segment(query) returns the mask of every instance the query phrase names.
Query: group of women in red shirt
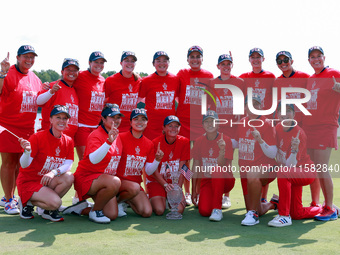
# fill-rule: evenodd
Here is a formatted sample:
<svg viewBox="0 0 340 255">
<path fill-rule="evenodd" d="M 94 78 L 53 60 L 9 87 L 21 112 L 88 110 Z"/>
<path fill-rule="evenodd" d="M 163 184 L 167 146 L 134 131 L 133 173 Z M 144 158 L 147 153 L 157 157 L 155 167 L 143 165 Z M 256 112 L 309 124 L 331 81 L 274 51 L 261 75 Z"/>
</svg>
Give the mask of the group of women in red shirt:
<svg viewBox="0 0 340 255">
<path fill-rule="evenodd" d="M 287 51 L 278 52 L 276 62 L 283 75 L 277 78 L 271 73 L 262 69 L 264 54 L 260 48 L 251 49 L 248 57 L 253 70 L 238 77 L 231 74 L 233 63 L 231 53 L 219 56 L 217 66 L 221 75 L 214 80 L 211 73 L 201 68 L 203 60 L 203 49 L 197 45 L 188 49 L 187 60 L 190 68 L 180 70 L 176 76 L 168 72 L 169 57 L 165 51 L 157 51 L 153 57 L 154 73 L 142 79 L 134 71 L 137 59 L 136 54 L 130 51 L 123 52 L 120 62 L 122 67 L 121 71 L 105 79 L 101 76 L 106 60 L 102 52 L 97 51 L 90 54 L 88 70 L 79 71 L 79 61 L 67 57 L 62 64 L 62 78 L 56 82 L 42 84 L 31 70 L 37 55 L 33 46 L 25 45 L 19 48 L 17 55 L 17 64 L 10 66 L 9 55 L 1 62 L 0 83 L 1 98 L 0 105 L 0 150 L 2 159 L 1 180 L 5 195 L 1 201 L 7 214 L 17 214 L 26 219 L 33 218 L 33 206 L 42 207 L 42 217 L 54 221 L 64 220 L 58 212 L 88 215 L 90 220 L 99 223 L 108 223 L 117 217 L 126 215 L 124 208 L 127 204 L 138 214 L 144 217 L 163 214 L 166 207 L 166 193 L 173 188 L 170 177 L 171 171 L 180 171 L 185 166 L 190 169 L 190 159 L 194 159 L 191 168 L 194 173 L 192 184 L 192 202 L 199 208 L 199 213 L 213 221 L 222 220 L 222 196 L 228 196 L 235 183 L 231 169 L 234 149 L 238 148 L 240 175 L 247 212 L 242 224 L 249 226 L 259 223 L 259 216 L 278 207 L 279 213 L 268 225 L 278 227 L 292 225 L 291 219 L 314 218 L 320 220 L 335 220 L 338 212 L 333 208 L 333 186 L 329 171 L 323 171 L 317 178 L 307 165 L 328 165 L 332 148 L 337 148 L 337 132 L 340 103 L 340 72 L 325 66 L 324 50 L 318 46 L 308 49 L 308 59 L 315 72 L 312 76 L 295 70 L 291 53 Z M 249 110 L 249 103 L 257 110 L 271 108 L 272 87 L 300 87 L 310 91 L 311 98 L 306 105 L 312 116 L 304 116 L 294 105 L 288 104 L 284 115 L 279 104 L 274 116 L 282 121 L 296 120 L 288 128 L 280 123 L 275 126 L 271 125 L 267 117 L 256 114 Z M 247 88 L 252 88 L 253 95 L 246 98 L 244 115 L 233 115 L 233 93 L 219 84 L 228 84 L 236 86 L 246 95 Z M 61 199 L 74 184 L 79 202 L 65 209 L 61 205 Z M 273 197 L 270 202 L 266 201 L 268 184 L 278 176 L 279 197 Z M 312 192 L 312 202 L 310 208 L 302 207 L 302 186 L 310 184 Z M 238 122 L 262 121 L 263 125 L 255 127 L 251 125 L 214 125 L 217 119 Z M 38 106 L 42 107 L 42 131 L 34 134 L 34 121 Z M 73 176 L 70 171 L 74 158 L 73 151 L 75 146 L 80 162 Z M 300 175 L 274 170 L 278 166 L 300 169 Z M 201 110 L 203 94 L 208 94 L 208 110 L 202 117 Z M 190 182 L 182 174 L 179 183 L 189 193 Z M 178 209 L 183 212 L 187 202 L 184 195 Z M 289 93 L 286 98 L 303 98 L 300 93 Z M 325 201 L 321 206 L 319 199 L 320 187 L 324 193 Z M 223 172 L 211 172 L 218 166 L 230 170 Z M 17 184 L 20 199 L 13 196 Z M 138 102 L 144 102 L 145 108 L 137 108 Z M 242 171 L 241 167 L 248 168 L 252 171 Z M 86 198 L 93 198 L 92 206 Z M 142 189 L 143 174 L 145 183 Z"/>
</svg>

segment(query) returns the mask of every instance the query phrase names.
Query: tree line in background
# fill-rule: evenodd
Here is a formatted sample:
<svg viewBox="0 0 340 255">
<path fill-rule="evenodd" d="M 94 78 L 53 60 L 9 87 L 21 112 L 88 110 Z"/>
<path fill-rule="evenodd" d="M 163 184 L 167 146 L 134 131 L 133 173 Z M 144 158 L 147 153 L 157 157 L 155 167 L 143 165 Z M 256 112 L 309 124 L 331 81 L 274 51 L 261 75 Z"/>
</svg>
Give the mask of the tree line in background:
<svg viewBox="0 0 340 255">
<path fill-rule="evenodd" d="M 46 70 L 42 70 L 39 72 L 34 70 L 33 72 L 37 75 L 42 82 L 42 83 L 47 82 L 52 82 L 57 80 L 61 78 L 61 75 L 55 71 L 50 69 Z M 109 72 L 104 72 L 100 74 L 105 78 L 105 79 L 110 76 L 116 73 L 116 71 L 107 71 Z M 139 76 L 142 77 L 148 76 L 148 74 L 143 72 L 138 72 Z"/>
</svg>

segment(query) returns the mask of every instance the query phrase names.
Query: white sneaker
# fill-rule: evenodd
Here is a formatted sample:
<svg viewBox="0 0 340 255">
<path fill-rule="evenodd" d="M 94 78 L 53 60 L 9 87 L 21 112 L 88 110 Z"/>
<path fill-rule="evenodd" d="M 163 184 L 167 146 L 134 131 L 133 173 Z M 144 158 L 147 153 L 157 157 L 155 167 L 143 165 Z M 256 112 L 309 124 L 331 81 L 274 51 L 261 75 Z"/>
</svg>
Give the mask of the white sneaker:
<svg viewBox="0 0 340 255">
<path fill-rule="evenodd" d="M 225 209 L 229 209 L 231 206 L 231 201 L 229 197 L 227 196 L 223 196 L 222 201 L 222 208 Z"/>
<path fill-rule="evenodd" d="M 292 225 L 292 221 L 290 216 L 285 216 L 277 215 L 274 219 L 268 222 L 268 226 L 277 227 L 283 227 L 287 226 Z"/>
<path fill-rule="evenodd" d="M 0 201 L 0 205 L 1 207 L 5 207 L 5 204 L 7 201 L 5 197 L 6 196 L 3 196 Z"/>
<path fill-rule="evenodd" d="M 244 219 L 241 223 L 243 225 L 247 226 L 251 226 L 255 225 L 259 223 L 259 217 L 256 211 L 251 210 L 249 211 L 245 214 L 245 218 Z"/>
<path fill-rule="evenodd" d="M 40 208 L 41 207 L 36 206 L 36 213 L 40 216 L 44 213 L 44 209 Z"/>
<path fill-rule="evenodd" d="M 118 217 L 122 217 L 127 216 L 126 209 L 124 204 L 127 204 L 124 202 L 120 202 L 122 203 L 118 203 Z"/>
<path fill-rule="evenodd" d="M 75 197 L 72 197 L 72 205 L 74 205 L 78 203 L 79 203 L 79 198 Z M 90 201 L 86 200 L 88 204 L 89 207 L 93 207 L 94 205 L 94 203 L 92 202 L 88 202 Z"/>
<path fill-rule="evenodd" d="M 18 204 L 15 200 L 11 198 L 10 200 L 9 198 L 9 201 L 5 203 L 4 211 L 8 214 L 12 215 L 17 214 L 21 213 L 20 212 L 19 207 L 18 209 Z"/>
<path fill-rule="evenodd" d="M 64 214 L 72 214 L 81 215 L 81 213 L 85 208 L 89 207 L 89 206 L 86 200 L 82 200 L 84 201 L 81 201 L 75 204 L 65 208 L 62 212 Z"/>
<path fill-rule="evenodd" d="M 340 215 L 340 208 L 337 206 L 333 204 L 333 208 L 337 211 L 337 215 L 340 216 L 339 213 Z"/>
<path fill-rule="evenodd" d="M 59 212 L 61 212 L 67 208 L 66 206 L 61 205 L 58 209 Z"/>
<path fill-rule="evenodd" d="M 185 196 L 186 205 L 188 206 L 192 205 L 192 201 L 191 194 L 190 193 L 186 193 Z"/>
<path fill-rule="evenodd" d="M 79 202 L 79 198 L 77 197 L 72 197 L 72 203 L 73 205 L 78 203 Z"/>
<path fill-rule="evenodd" d="M 5 197 L 6 196 L 3 196 L 0 201 L 0 205 L 1 207 L 5 207 L 5 205 L 7 201 Z M 14 194 L 12 199 L 18 204 L 18 196 L 17 198 Z"/>
<path fill-rule="evenodd" d="M 209 218 L 210 221 L 214 221 L 216 222 L 221 221 L 223 217 L 222 212 L 222 210 L 220 209 L 213 209 L 210 217 Z"/>
<path fill-rule="evenodd" d="M 96 223 L 106 224 L 111 222 L 111 220 L 107 217 L 104 215 L 102 210 L 93 211 L 91 210 L 89 214 L 89 220 L 92 221 Z"/>
</svg>

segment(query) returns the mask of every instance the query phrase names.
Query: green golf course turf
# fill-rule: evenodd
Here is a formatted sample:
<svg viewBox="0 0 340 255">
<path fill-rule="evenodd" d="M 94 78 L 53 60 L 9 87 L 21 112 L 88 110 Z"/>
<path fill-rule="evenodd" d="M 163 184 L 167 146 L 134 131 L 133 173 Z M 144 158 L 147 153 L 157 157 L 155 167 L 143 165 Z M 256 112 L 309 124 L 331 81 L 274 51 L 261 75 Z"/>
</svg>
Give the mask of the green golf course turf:
<svg viewBox="0 0 340 255">
<path fill-rule="evenodd" d="M 90 222 L 87 217 L 83 216 L 66 215 L 64 222 L 53 223 L 35 214 L 35 218 L 30 220 L 23 220 L 17 215 L 8 215 L 0 208 L 0 254 L 176 254 L 267 254 L 271 253 L 282 254 L 340 254 L 340 220 L 328 222 L 321 222 L 310 219 L 306 220 L 293 221 L 293 225 L 283 228 L 276 228 L 268 227 L 267 224 L 278 212 L 271 211 L 260 218 L 260 224 L 250 227 L 241 226 L 245 211 L 239 178 L 237 178 L 235 186 L 230 195 L 232 203 L 232 208 L 223 211 L 223 220 L 219 222 L 211 222 L 206 218 L 200 216 L 197 209 L 192 206 L 186 208 L 182 220 L 166 220 L 165 215 L 161 216 L 153 215 L 149 218 L 142 218 L 138 216 L 129 208 L 127 211 L 128 217 L 119 218 L 109 224 L 102 225 Z M 334 203 L 340 206 L 340 182 L 339 173 L 334 175 Z M 330 165 L 340 164 L 340 152 L 333 150 Z M 307 206 L 310 202 L 310 188 L 305 186 L 303 196 L 304 205 Z M 71 205 L 71 198 L 74 194 L 73 187 L 63 199 L 63 206 Z M 269 186 L 268 199 L 274 193 L 278 194 L 276 180 Z M 72 171 L 76 168 L 77 162 L 75 162 Z M 237 159 L 237 153 L 233 156 Z"/>
</svg>

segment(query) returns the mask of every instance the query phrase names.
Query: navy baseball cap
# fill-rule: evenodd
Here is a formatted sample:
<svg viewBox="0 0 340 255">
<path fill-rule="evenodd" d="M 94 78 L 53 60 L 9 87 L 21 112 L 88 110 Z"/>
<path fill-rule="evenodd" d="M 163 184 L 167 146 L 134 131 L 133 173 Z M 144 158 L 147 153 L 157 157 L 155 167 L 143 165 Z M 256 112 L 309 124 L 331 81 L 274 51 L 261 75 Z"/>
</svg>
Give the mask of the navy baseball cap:
<svg viewBox="0 0 340 255">
<path fill-rule="evenodd" d="M 252 99 L 256 101 L 257 101 L 260 105 L 262 101 L 260 96 L 257 94 L 253 94 Z M 245 99 L 245 104 L 247 104 L 248 100 L 248 94 Z"/>
<path fill-rule="evenodd" d="M 191 53 L 197 51 L 195 52 L 199 52 L 203 57 L 203 49 L 199 46 L 193 46 L 189 48 L 188 51 L 188 52 L 187 56 L 188 58 Z"/>
<path fill-rule="evenodd" d="M 146 112 L 147 111 L 143 108 L 137 108 L 133 110 L 132 111 L 130 115 L 130 120 L 131 120 L 141 115 L 147 118 L 145 119 L 148 119 Z"/>
<path fill-rule="evenodd" d="M 104 117 L 108 117 L 106 116 L 112 117 L 119 114 L 120 115 L 123 117 L 125 116 L 120 112 L 119 106 L 116 104 L 107 103 L 103 109 L 101 113 L 101 115 Z"/>
<path fill-rule="evenodd" d="M 35 51 L 34 47 L 33 47 L 29 45 L 24 45 L 20 47 L 17 52 L 17 56 L 26 54 L 28 53 L 32 53 L 36 56 L 38 56 Z"/>
<path fill-rule="evenodd" d="M 258 53 L 263 57 L 264 57 L 264 54 L 262 49 L 258 48 L 255 48 L 251 49 L 249 53 L 249 58 L 253 53 L 257 52 Z"/>
<path fill-rule="evenodd" d="M 169 115 L 171 116 L 168 116 L 164 119 L 163 126 L 165 126 L 173 122 L 178 122 L 179 125 L 181 125 L 181 124 L 178 117 L 173 115 Z"/>
<path fill-rule="evenodd" d="M 69 113 L 69 109 L 68 106 L 60 105 L 54 105 L 54 106 L 50 114 L 50 118 L 51 117 L 54 115 L 61 114 L 59 113 L 64 113 L 66 114 L 68 118 L 72 118 L 71 117 Z"/>
<path fill-rule="evenodd" d="M 103 59 L 105 63 L 106 62 L 108 61 L 104 58 L 104 54 L 103 53 L 99 51 L 94 51 L 96 52 L 92 52 L 89 58 L 90 63 L 91 62 L 94 61 L 98 59 Z"/>
<path fill-rule="evenodd" d="M 162 56 L 164 56 L 168 59 L 166 60 L 169 60 L 169 57 L 167 53 L 163 51 L 158 51 L 154 54 L 153 58 L 153 62 L 158 58 Z"/>
<path fill-rule="evenodd" d="M 286 51 L 281 51 L 276 54 L 276 59 L 278 59 L 278 57 L 282 55 L 287 57 L 291 59 L 292 59 L 292 56 L 290 52 Z"/>
<path fill-rule="evenodd" d="M 203 114 L 203 118 L 202 122 L 203 122 L 208 118 L 219 119 L 218 115 L 215 111 L 211 110 L 208 110 L 204 116 Z"/>
<path fill-rule="evenodd" d="M 79 63 L 77 59 L 67 58 L 65 58 L 62 65 L 62 70 L 63 70 L 67 67 L 71 65 L 73 65 L 77 67 L 79 71 Z"/>
<path fill-rule="evenodd" d="M 220 55 L 218 59 L 218 64 L 219 64 L 224 61 L 229 60 L 227 61 L 233 62 L 232 57 L 228 54 L 222 54 L 224 55 Z"/>
<path fill-rule="evenodd" d="M 132 56 L 133 57 L 135 61 L 137 61 L 137 57 L 136 57 L 134 52 L 130 51 L 124 51 L 122 54 L 121 58 L 121 62 L 126 58 L 129 56 Z"/>
<path fill-rule="evenodd" d="M 310 48 L 308 52 L 308 57 L 309 57 L 311 53 L 315 50 L 316 50 L 320 51 L 324 56 L 324 52 L 323 49 L 319 46 L 314 46 Z"/>
</svg>

